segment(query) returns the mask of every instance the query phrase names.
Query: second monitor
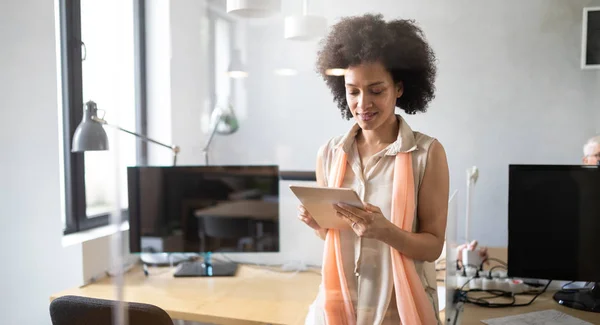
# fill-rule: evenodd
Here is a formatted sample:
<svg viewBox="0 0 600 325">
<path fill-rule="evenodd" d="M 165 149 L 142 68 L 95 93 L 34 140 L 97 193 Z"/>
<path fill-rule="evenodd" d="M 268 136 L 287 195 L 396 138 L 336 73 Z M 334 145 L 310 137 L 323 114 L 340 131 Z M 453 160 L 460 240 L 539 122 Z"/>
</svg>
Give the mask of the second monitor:
<svg viewBox="0 0 600 325">
<path fill-rule="evenodd" d="M 600 168 L 593 166 L 511 165 L 509 171 L 509 218 L 508 273 L 511 277 L 574 281 L 588 281 L 596 284 L 590 289 L 566 289 L 557 292 L 553 297 L 557 302 L 565 306 L 588 311 L 600 312 L 600 254 L 597 250 L 600 246 Z"/>
<path fill-rule="evenodd" d="M 130 241 L 130 252 L 135 253 L 215 253 L 238 252 L 279 252 L 279 172 L 277 166 L 186 166 L 182 167 L 128 167 Z M 188 272 L 179 272 L 179 275 L 197 276 L 202 275 L 234 275 L 236 267 L 233 263 L 209 264 L 211 270 L 206 270 L 207 264 L 195 264 L 196 272 L 188 266 Z"/>
</svg>

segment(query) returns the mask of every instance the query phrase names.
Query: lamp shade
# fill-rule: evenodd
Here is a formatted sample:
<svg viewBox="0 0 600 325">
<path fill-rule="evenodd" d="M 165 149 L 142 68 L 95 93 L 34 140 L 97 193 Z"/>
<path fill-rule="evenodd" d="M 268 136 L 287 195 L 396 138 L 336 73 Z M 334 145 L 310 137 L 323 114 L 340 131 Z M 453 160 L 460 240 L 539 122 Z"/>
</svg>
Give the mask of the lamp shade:
<svg viewBox="0 0 600 325">
<path fill-rule="evenodd" d="M 82 120 L 74 132 L 71 151 L 73 152 L 96 151 L 109 150 L 107 135 L 101 123 L 93 118 L 97 118 L 97 107 L 96 103 L 92 101 L 88 101 L 85 105 L 85 107 Z"/>
<path fill-rule="evenodd" d="M 211 118 L 212 123 L 215 128 L 215 132 L 222 135 L 227 135 L 235 133 L 239 128 L 239 123 L 234 111 L 232 107 L 229 105 L 225 107 L 217 107 L 213 112 Z"/>
<path fill-rule="evenodd" d="M 295 76 L 299 73 L 298 72 L 296 69 L 290 68 L 279 68 L 274 70 L 274 73 L 279 76 L 284 76 L 286 77 L 291 76 Z"/>
<path fill-rule="evenodd" d="M 241 59 L 241 51 L 239 50 L 234 50 L 230 64 L 227 73 L 229 77 L 234 78 L 244 78 L 248 76 L 248 75 L 247 71 L 246 71 Z"/>
<path fill-rule="evenodd" d="M 227 12 L 234 15 L 245 18 L 265 18 L 273 15 L 279 12 L 281 8 L 281 0 L 227 0 Z"/>
<path fill-rule="evenodd" d="M 344 76 L 346 72 L 346 69 L 340 68 L 329 68 L 331 69 L 326 69 L 325 74 L 329 76 L 336 76 L 341 77 L 339 76 Z"/>
</svg>

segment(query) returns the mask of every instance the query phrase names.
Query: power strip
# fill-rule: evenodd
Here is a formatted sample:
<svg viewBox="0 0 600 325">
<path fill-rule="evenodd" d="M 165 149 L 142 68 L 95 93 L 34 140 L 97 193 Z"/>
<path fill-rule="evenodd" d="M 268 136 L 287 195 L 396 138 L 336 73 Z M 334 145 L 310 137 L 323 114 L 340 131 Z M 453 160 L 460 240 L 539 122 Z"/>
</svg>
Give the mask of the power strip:
<svg viewBox="0 0 600 325">
<path fill-rule="evenodd" d="M 462 261 L 463 265 L 473 265 L 477 266 L 481 265 L 483 261 L 478 250 L 467 250 L 467 249 L 462 251 Z"/>
<path fill-rule="evenodd" d="M 526 284 L 521 279 L 501 278 L 490 278 L 486 276 L 482 277 L 481 276 L 477 277 L 457 276 L 457 283 L 456 288 L 466 290 L 499 290 L 509 292 L 516 294 L 522 293 L 534 289 L 534 288 Z"/>
</svg>

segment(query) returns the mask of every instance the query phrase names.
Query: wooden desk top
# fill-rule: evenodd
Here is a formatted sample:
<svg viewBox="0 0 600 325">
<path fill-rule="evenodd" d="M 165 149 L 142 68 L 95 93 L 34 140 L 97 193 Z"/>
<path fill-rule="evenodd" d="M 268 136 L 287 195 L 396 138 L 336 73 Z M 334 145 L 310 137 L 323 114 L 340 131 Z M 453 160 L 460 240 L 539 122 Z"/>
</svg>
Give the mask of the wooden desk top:
<svg viewBox="0 0 600 325">
<path fill-rule="evenodd" d="M 279 206 L 276 202 L 271 202 L 255 200 L 239 200 L 237 201 L 225 202 L 209 208 L 198 210 L 194 213 L 196 217 L 209 216 L 239 218 L 250 218 L 262 220 L 271 220 L 276 221 L 279 217 Z"/>
<path fill-rule="evenodd" d="M 173 278 L 173 270 L 161 268 L 151 268 L 149 277 L 144 276 L 141 268 L 136 268 L 125 275 L 125 301 L 147 303 L 162 307 L 173 319 L 229 325 L 237 324 L 244 325 L 271 324 L 303 324 L 310 305 L 316 297 L 321 278 L 319 274 L 306 272 L 302 273 L 282 273 L 248 266 L 240 265 L 237 276 L 217 278 Z M 470 304 L 465 304 L 461 319 L 461 325 L 482 325 L 481 320 L 550 309 L 554 309 L 594 324 L 600 324 L 600 314 L 581 311 L 561 306 L 552 299 L 553 292 L 548 292 L 536 299 L 534 303 L 526 307 L 492 309 L 480 307 Z M 115 289 L 111 279 L 104 279 L 93 284 L 60 292 L 51 296 L 51 300 L 64 295 L 74 295 L 105 299 L 114 299 Z M 490 249 L 490 256 L 506 260 L 506 249 Z M 517 303 L 530 301 L 531 296 L 518 297 Z"/>
<path fill-rule="evenodd" d="M 283 273 L 247 266 L 240 265 L 237 276 L 233 277 L 207 278 L 200 277 L 186 278 L 174 278 L 172 270 L 166 272 L 161 268 L 151 268 L 149 277 L 144 276 L 141 268 L 136 268 L 126 274 L 124 296 L 126 301 L 152 304 L 161 307 L 174 319 L 227 325 L 288 324 L 303 324 L 310 304 L 316 297 L 321 278 L 319 274 L 309 272 L 297 273 Z M 104 299 L 115 299 L 115 288 L 111 279 L 104 279 L 93 284 L 60 292 L 51 296 L 51 301 L 63 295 L 73 295 Z"/>
<path fill-rule="evenodd" d="M 487 308 L 481 307 L 471 304 L 465 304 L 461 324 L 466 325 L 482 325 L 481 320 L 516 315 L 545 310 L 553 309 L 588 322 L 592 324 L 600 324 L 600 313 L 587 312 L 565 307 L 555 302 L 552 297 L 555 292 L 547 292 L 538 297 L 531 305 L 525 307 L 503 308 Z M 521 296 L 516 299 L 516 303 L 526 303 L 530 301 L 533 296 Z M 513 300 L 503 299 L 492 300 L 495 302 L 501 302 L 508 303 Z"/>
</svg>

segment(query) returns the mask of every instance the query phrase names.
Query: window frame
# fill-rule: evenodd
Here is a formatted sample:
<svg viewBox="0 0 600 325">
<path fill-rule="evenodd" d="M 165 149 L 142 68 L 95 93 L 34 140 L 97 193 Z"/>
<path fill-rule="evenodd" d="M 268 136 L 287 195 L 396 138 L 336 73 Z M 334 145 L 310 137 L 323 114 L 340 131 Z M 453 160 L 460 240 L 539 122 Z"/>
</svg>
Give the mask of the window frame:
<svg viewBox="0 0 600 325">
<path fill-rule="evenodd" d="M 82 67 L 83 55 L 85 46 L 81 38 L 81 0 L 59 0 L 60 34 L 61 83 L 64 161 L 65 219 L 65 226 L 63 231 L 65 235 L 108 225 L 110 221 L 110 214 L 104 214 L 89 218 L 86 213 L 85 172 L 85 159 L 83 154 L 70 152 L 73 135 L 83 116 L 83 86 Z M 135 104 L 136 130 L 143 135 L 147 133 L 146 68 L 146 59 L 145 0 L 134 0 L 134 29 Z M 147 144 L 138 138 L 136 145 L 136 160 L 138 165 L 147 165 Z M 123 211 L 123 219 L 127 218 L 127 211 Z"/>
<path fill-rule="evenodd" d="M 209 85 L 209 97 L 210 107 L 209 112 L 212 112 L 218 104 L 219 94 L 217 94 L 217 78 L 214 67 L 216 66 L 216 20 L 220 19 L 225 21 L 229 24 L 230 30 L 229 46 L 230 50 L 229 57 L 231 59 L 235 53 L 237 41 L 237 28 L 238 20 L 229 16 L 219 8 L 208 6 L 207 10 L 209 41 L 208 47 L 209 51 L 208 57 L 209 59 L 209 76 L 210 80 Z M 235 97 L 236 93 L 235 84 L 235 79 L 229 78 L 230 89 L 229 94 L 229 100 L 232 101 L 231 104 L 235 104 Z"/>
</svg>

